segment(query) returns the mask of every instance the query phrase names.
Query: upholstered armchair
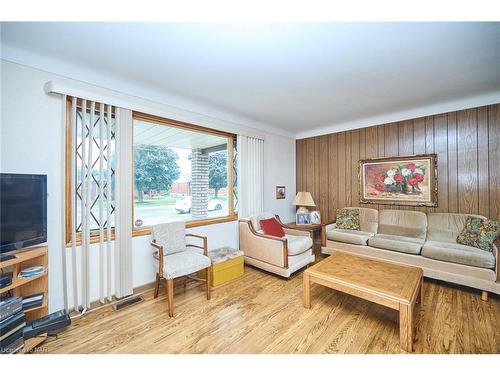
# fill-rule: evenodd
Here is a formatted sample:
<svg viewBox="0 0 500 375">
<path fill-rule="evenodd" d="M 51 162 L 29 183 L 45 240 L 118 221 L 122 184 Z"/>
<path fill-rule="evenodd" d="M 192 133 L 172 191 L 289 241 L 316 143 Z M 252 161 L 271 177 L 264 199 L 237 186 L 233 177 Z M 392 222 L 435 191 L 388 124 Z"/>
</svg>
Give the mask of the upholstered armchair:
<svg viewBox="0 0 500 375">
<path fill-rule="evenodd" d="M 295 272 L 311 263 L 316 259 L 313 250 L 313 233 L 307 229 L 301 230 L 289 227 L 282 223 L 278 215 L 274 215 L 269 213 L 263 213 L 246 219 L 239 219 L 239 244 L 240 248 L 244 253 L 245 263 L 279 275 L 285 277 L 289 277 Z M 260 224 L 260 220 L 276 217 L 285 232 L 285 237 L 278 237 L 266 235 L 262 230 Z"/>
<path fill-rule="evenodd" d="M 157 298 L 161 280 L 166 280 L 168 304 L 168 312 L 170 317 L 174 316 L 173 300 L 174 290 L 174 279 L 182 276 L 186 276 L 197 280 L 206 282 L 206 290 L 207 300 L 211 299 L 210 278 L 211 259 L 207 256 L 207 237 L 185 233 L 185 222 L 171 222 L 153 226 L 151 228 L 153 239 L 150 244 L 155 250 L 153 255 L 157 265 L 156 281 L 154 294 L 154 298 Z M 199 279 L 191 274 L 206 268 L 206 279 Z M 202 245 L 186 243 L 186 237 L 191 237 L 200 240 Z"/>
</svg>

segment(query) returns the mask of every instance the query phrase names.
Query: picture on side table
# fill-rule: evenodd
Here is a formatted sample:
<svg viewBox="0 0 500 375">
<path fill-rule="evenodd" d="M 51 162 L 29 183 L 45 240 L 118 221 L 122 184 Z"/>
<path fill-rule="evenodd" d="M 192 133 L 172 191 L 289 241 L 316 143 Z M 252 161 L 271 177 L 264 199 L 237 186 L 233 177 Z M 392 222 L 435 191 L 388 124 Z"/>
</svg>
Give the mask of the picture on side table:
<svg viewBox="0 0 500 375">
<path fill-rule="evenodd" d="M 311 224 L 321 224 L 321 217 L 319 211 L 312 211 L 310 214 L 310 218 Z"/>
<path fill-rule="evenodd" d="M 285 199 L 286 197 L 286 187 L 284 186 L 276 186 L 276 199 Z"/>
<path fill-rule="evenodd" d="M 359 165 L 360 189 L 361 203 L 389 204 L 415 206 L 424 206 L 437 207 L 437 154 L 427 154 L 425 155 L 403 156 L 364 160 L 361 160 Z"/>
<path fill-rule="evenodd" d="M 296 224 L 299 225 L 310 225 L 311 223 L 311 214 L 309 213 L 297 213 L 296 216 Z"/>
</svg>

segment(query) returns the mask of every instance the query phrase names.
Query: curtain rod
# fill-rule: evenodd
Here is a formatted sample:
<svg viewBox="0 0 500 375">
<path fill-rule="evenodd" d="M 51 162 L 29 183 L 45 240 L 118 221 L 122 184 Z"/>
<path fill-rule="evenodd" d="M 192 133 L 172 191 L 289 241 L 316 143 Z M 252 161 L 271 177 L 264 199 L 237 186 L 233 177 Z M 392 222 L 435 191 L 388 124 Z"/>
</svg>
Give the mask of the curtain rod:
<svg viewBox="0 0 500 375">
<path fill-rule="evenodd" d="M 106 103 L 118 107 L 171 119 L 185 122 L 235 134 L 242 135 L 265 140 L 265 134 L 251 128 L 238 124 L 205 115 L 156 102 L 143 98 L 84 83 L 77 82 L 49 81 L 44 84 L 44 91 L 48 94 L 57 94 L 71 96 L 89 100 L 100 103 Z"/>
</svg>

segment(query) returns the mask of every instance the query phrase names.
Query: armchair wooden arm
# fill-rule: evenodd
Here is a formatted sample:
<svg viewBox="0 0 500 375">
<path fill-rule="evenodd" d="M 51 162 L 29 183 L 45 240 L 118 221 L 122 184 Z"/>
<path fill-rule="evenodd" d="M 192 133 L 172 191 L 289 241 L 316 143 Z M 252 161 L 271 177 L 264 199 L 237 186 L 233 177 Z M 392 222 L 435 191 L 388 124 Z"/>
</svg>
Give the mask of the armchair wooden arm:
<svg viewBox="0 0 500 375">
<path fill-rule="evenodd" d="M 312 239 L 313 235 L 313 230 L 305 227 L 300 229 L 298 229 L 295 227 L 293 227 L 282 222 L 279 216 L 280 215 L 275 215 L 276 220 L 279 222 L 282 227 L 282 228 L 290 230 L 290 232 L 289 234 L 293 234 L 291 232 L 295 232 L 298 235 L 303 235 L 304 233 L 305 232 L 310 233 L 309 234 Z"/>
<path fill-rule="evenodd" d="M 196 245 L 192 244 L 188 244 L 185 246 L 189 247 L 193 247 L 196 248 L 201 249 L 204 251 L 204 255 L 207 256 L 208 254 L 207 237 L 190 233 L 186 233 L 186 237 L 192 237 L 200 239 L 204 240 L 203 241 L 203 246 Z"/>
<path fill-rule="evenodd" d="M 161 279 L 163 276 L 163 267 L 164 259 L 163 246 L 160 245 L 155 242 L 155 240 L 151 240 L 150 243 L 150 245 L 156 249 L 157 249 L 159 265 L 158 274 L 158 275 Z"/>
</svg>

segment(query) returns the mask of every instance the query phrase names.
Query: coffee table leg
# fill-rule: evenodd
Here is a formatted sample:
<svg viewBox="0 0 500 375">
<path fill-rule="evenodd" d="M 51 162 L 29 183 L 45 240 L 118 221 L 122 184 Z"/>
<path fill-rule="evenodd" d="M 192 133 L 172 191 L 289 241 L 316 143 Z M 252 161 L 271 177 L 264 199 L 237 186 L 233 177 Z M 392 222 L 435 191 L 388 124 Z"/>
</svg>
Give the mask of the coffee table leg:
<svg viewBox="0 0 500 375">
<path fill-rule="evenodd" d="M 413 332 L 413 314 L 412 305 L 408 305 L 400 304 L 399 308 L 399 312 L 400 348 L 408 352 L 412 352 Z"/>
<path fill-rule="evenodd" d="M 303 273 L 303 303 L 304 307 L 308 309 L 311 307 L 310 296 L 310 286 L 311 288 L 309 275 L 306 270 Z"/>
</svg>

